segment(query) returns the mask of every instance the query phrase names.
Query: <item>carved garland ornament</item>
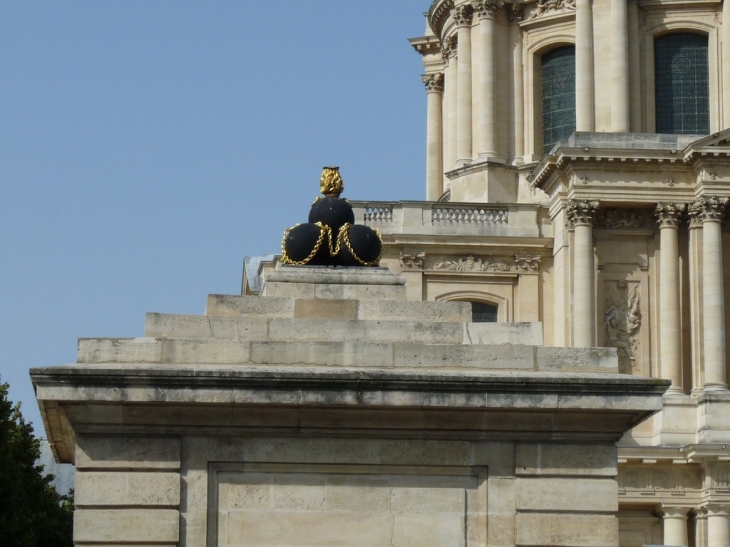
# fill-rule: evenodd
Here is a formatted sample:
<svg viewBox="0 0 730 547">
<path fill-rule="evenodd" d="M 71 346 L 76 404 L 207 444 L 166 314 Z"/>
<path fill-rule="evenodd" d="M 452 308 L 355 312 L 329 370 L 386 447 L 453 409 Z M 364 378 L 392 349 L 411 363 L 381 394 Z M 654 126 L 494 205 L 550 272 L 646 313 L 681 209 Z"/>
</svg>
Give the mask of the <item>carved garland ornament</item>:
<svg viewBox="0 0 730 547">
<path fill-rule="evenodd" d="M 468 272 L 510 272 L 511 266 L 504 261 L 498 261 L 490 262 L 487 258 L 483 259 L 469 255 L 460 259 L 443 259 L 434 263 L 433 270 L 455 271 Z"/>
</svg>

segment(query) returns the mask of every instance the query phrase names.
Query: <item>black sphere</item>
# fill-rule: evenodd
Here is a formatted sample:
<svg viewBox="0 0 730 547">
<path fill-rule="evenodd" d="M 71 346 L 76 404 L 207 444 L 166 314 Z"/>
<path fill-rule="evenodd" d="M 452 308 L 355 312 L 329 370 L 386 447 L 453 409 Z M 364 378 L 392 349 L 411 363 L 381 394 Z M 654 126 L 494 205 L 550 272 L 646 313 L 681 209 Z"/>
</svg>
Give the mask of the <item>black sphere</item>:
<svg viewBox="0 0 730 547">
<path fill-rule="evenodd" d="M 342 244 L 339 255 L 340 264 L 347 266 L 363 266 L 362 262 L 368 263 L 372 263 L 378 259 L 381 253 L 382 247 L 382 243 L 376 232 L 368 226 L 360 225 L 352 225 L 348 227 L 347 235 L 353 252 L 360 261 L 355 258 L 346 245 Z"/>
<path fill-rule="evenodd" d="M 345 223 L 354 224 L 355 221 L 352 207 L 346 200 L 334 197 L 324 197 L 312 205 L 309 215 L 309 222 L 314 223 L 319 222 L 330 227 L 332 231 L 333 238 L 336 237 L 340 229 Z"/>
<path fill-rule="evenodd" d="M 319 240 L 322 230 L 318 225 L 310 223 L 305 223 L 294 227 L 289 230 L 284 240 L 284 250 L 289 259 L 294 262 L 301 262 L 308 258 Z M 326 234 L 315 256 L 306 264 L 317 265 L 329 265 L 333 263 L 329 253 L 329 246 Z"/>
</svg>

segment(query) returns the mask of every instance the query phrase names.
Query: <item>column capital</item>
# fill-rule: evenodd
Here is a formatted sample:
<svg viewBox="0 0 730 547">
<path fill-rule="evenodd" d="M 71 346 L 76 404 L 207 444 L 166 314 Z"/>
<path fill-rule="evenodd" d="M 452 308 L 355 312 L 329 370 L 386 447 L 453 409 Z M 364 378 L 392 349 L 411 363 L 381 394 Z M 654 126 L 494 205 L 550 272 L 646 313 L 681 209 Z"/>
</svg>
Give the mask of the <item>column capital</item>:
<svg viewBox="0 0 730 547">
<path fill-rule="evenodd" d="M 567 209 L 567 215 L 572 227 L 580 225 L 585 225 L 592 226 L 599 206 L 599 201 L 593 201 L 583 200 L 579 201 L 575 200 L 571 200 L 568 204 Z"/>
<path fill-rule="evenodd" d="M 728 198 L 722 198 L 715 195 L 711 196 L 704 196 L 699 198 L 694 202 L 689 205 L 689 212 L 690 218 L 695 217 L 701 222 L 712 221 L 722 221 L 724 217 L 726 207 L 728 203 Z"/>
<path fill-rule="evenodd" d="M 463 6 L 456 7 L 451 10 L 451 14 L 457 27 L 466 27 L 471 25 L 472 20 L 473 8 L 469 5 L 461 5 Z"/>
<path fill-rule="evenodd" d="M 682 215 L 685 210 L 685 206 L 682 204 L 676 204 L 672 202 L 658 204 L 655 213 L 657 222 L 660 228 L 677 227 L 681 221 Z"/>
<path fill-rule="evenodd" d="M 519 22 L 524 19 L 525 11 L 525 4 L 513 2 L 509 6 L 506 10 L 507 14 L 507 18 L 510 23 Z"/>
<path fill-rule="evenodd" d="M 487 19 L 492 19 L 496 17 L 497 12 L 499 8 L 499 3 L 495 0 L 476 0 L 472 5 L 474 13 L 476 12 L 480 20 Z"/>
<path fill-rule="evenodd" d="M 429 74 L 422 74 L 422 80 L 425 86 L 427 93 L 442 93 L 444 89 L 444 77 L 443 73 L 433 73 Z"/>
<path fill-rule="evenodd" d="M 681 519 L 686 519 L 689 512 L 694 507 L 680 507 L 666 506 L 662 505 L 660 509 L 662 513 L 662 517 L 666 519 L 676 518 Z"/>
<path fill-rule="evenodd" d="M 456 36 L 452 36 L 447 38 L 443 41 L 442 48 L 442 59 L 447 66 L 450 59 L 456 57 L 457 47 Z"/>
<path fill-rule="evenodd" d="M 707 505 L 705 508 L 708 516 L 715 516 L 726 517 L 730 516 L 730 506 Z"/>
</svg>

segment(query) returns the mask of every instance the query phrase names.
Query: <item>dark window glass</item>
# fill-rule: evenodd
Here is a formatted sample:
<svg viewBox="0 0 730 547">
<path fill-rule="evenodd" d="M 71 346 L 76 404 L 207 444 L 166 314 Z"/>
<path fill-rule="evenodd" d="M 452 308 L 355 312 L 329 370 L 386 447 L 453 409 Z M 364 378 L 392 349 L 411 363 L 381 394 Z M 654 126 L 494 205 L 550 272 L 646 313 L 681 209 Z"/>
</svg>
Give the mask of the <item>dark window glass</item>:
<svg viewBox="0 0 730 547">
<path fill-rule="evenodd" d="M 497 322 L 497 313 L 498 309 L 497 306 L 479 302 L 472 302 L 472 322 Z"/>
<path fill-rule="evenodd" d="M 542 104 L 543 152 L 548 153 L 557 140 L 568 138 L 575 130 L 576 121 L 575 96 L 575 46 L 565 46 L 550 51 L 544 54 L 541 61 L 542 73 Z"/>
<path fill-rule="evenodd" d="M 656 133 L 685 134 L 709 134 L 709 85 L 708 40 L 706 35 L 687 33 L 674 33 L 659 37 L 655 41 Z"/>
</svg>

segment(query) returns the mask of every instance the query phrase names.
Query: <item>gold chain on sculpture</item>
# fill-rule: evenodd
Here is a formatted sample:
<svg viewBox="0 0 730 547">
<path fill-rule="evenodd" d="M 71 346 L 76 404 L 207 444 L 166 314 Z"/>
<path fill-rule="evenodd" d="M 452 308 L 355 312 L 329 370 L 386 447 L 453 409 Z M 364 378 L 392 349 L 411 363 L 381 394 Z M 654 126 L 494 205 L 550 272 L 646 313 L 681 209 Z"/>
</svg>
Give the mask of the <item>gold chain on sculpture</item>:
<svg viewBox="0 0 730 547">
<path fill-rule="evenodd" d="M 381 247 L 380 252 L 377 258 L 371 262 L 367 262 L 358 257 L 351 245 L 349 238 L 348 231 L 351 224 L 345 223 L 340 229 L 336 241 L 336 245 L 333 249 L 332 233 L 330 227 L 319 222 L 315 223 L 320 229 L 320 235 L 313 249 L 307 257 L 300 261 L 293 260 L 286 254 L 285 243 L 288 235 L 291 230 L 300 225 L 298 224 L 293 227 L 285 229 L 281 245 L 282 253 L 282 261 L 284 264 L 299 265 L 305 265 L 309 263 L 319 251 L 324 241 L 325 236 L 328 240 L 328 250 L 331 257 L 336 257 L 339 253 L 343 242 L 354 259 L 360 264 L 364 266 L 377 266 L 382 256 L 383 248 L 381 235 L 378 229 L 373 229 L 381 243 Z"/>
<path fill-rule="evenodd" d="M 377 258 L 371 262 L 367 262 L 358 257 L 351 245 L 347 229 L 351 226 L 346 222 L 340 230 L 338 237 L 338 249 L 340 239 L 344 242 L 346 247 L 354 259 L 360 264 L 364 266 L 377 266 L 382 256 L 383 246 L 380 232 L 376 229 L 374 230 L 378 238 L 381 242 L 380 252 Z"/>
<path fill-rule="evenodd" d="M 298 224 L 293 227 L 285 229 L 281 245 L 282 253 L 282 261 L 284 264 L 299 265 L 305 265 L 312 260 L 322 246 L 325 236 L 328 236 L 329 244 L 331 249 L 331 235 L 329 226 L 324 225 L 320 222 L 315 223 L 315 224 L 320 228 L 320 235 L 313 249 L 306 258 L 300 261 L 296 261 L 290 258 L 286 253 L 285 244 L 287 237 L 290 231 L 298 226 Z"/>
</svg>

